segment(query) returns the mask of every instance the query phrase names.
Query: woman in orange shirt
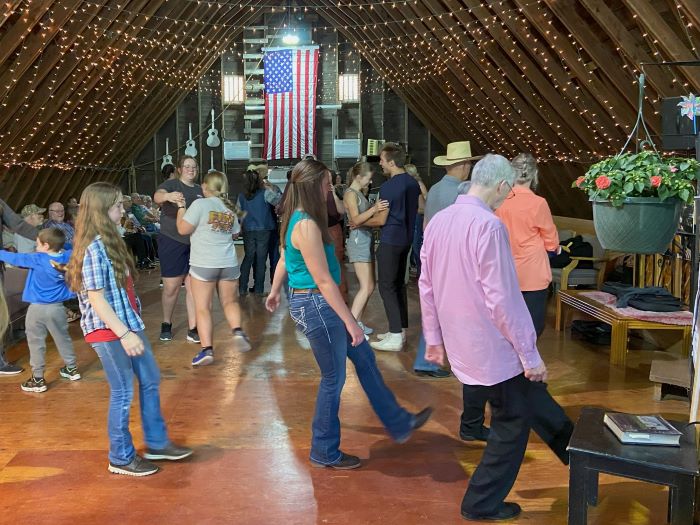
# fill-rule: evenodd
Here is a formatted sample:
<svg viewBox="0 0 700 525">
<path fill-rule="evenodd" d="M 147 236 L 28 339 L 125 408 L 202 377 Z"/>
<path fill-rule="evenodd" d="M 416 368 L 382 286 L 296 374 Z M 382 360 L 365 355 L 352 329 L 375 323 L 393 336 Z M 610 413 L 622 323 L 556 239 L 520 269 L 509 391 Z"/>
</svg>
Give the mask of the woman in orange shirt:
<svg viewBox="0 0 700 525">
<path fill-rule="evenodd" d="M 547 252 L 559 251 L 558 233 L 553 221 L 549 207 L 545 199 L 536 195 L 533 191 L 538 181 L 537 162 L 530 153 L 521 153 L 510 162 L 518 176 L 510 196 L 495 212 L 505 225 L 509 233 L 510 243 L 520 287 L 535 327 L 538 337 L 544 328 L 548 295 L 548 288 L 552 280 L 552 275 Z"/>
</svg>

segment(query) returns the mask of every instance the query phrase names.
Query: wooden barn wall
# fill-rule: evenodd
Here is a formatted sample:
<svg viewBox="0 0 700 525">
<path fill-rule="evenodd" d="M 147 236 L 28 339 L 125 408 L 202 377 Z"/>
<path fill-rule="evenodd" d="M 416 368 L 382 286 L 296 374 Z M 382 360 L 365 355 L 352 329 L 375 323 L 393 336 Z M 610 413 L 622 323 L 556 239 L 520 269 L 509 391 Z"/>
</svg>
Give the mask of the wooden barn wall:
<svg viewBox="0 0 700 525">
<path fill-rule="evenodd" d="M 333 164 L 333 139 L 361 137 L 362 152 L 366 154 L 367 138 L 397 141 L 407 146 L 411 163 L 415 163 L 429 185 L 438 180 L 444 172 L 439 170 L 430 176 L 431 157 L 442 153 L 444 148 L 396 94 L 389 90 L 368 64 L 341 43 L 341 52 L 337 51 L 337 31 L 316 31 L 316 43 L 333 45 L 332 52 L 324 45 L 320 56 L 317 100 L 319 105 L 337 105 L 338 73 L 360 73 L 362 89 L 359 102 L 343 103 L 340 108 L 317 109 L 317 143 L 318 157 L 344 176 L 353 163 L 351 159 L 339 159 Z M 221 74 L 243 74 L 243 62 L 238 52 L 242 43 L 242 37 L 236 41 L 233 49 L 225 53 L 203 76 L 196 89 L 189 93 L 145 147 L 132 159 L 136 170 L 136 192 L 152 195 L 162 179 L 160 170 L 165 149 L 165 137 L 171 138 L 169 150 L 175 162 L 183 152 L 189 135 L 190 122 L 198 153 L 201 179 L 210 168 L 212 149 L 205 145 L 211 123 L 211 108 L 215 108 L 216 124 L 222 145 L 214 150 L 214 167 L 225 171 L 229 178 L 231 195 L 237 195 L 242 189 L 242 174 L 248 163 L 241 161 L 223 161 L 223 144 L 223 140 L 247 140 L 243 105 L 222 105 Z M 124 191 L 131 190 L 126 175 L 121 182 Z M 376 184 L 380 184 L 383 179 L 377 166 Z M 286 161 L 271 164 L 287 165 Z"/>
</svg>

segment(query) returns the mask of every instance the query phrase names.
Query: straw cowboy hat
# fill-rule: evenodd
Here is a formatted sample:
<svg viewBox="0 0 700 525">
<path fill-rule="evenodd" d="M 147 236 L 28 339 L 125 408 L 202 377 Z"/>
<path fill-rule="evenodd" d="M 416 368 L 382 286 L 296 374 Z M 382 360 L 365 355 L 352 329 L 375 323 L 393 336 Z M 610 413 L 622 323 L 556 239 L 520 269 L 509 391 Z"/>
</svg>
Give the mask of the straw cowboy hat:
<svg viewBox="0 0 700 525">
<path fill-rule="evenodd" d="M 482 158 L 484 156 L 473 156 L 471 152 L 470 141 L 462 141 L 460 142 L 453 142 L 448 144 L 446 155 L 434 157 L 434 164 L 440 166 L 446 166 L 470 160 L 477 160 Z"/>
</svg>

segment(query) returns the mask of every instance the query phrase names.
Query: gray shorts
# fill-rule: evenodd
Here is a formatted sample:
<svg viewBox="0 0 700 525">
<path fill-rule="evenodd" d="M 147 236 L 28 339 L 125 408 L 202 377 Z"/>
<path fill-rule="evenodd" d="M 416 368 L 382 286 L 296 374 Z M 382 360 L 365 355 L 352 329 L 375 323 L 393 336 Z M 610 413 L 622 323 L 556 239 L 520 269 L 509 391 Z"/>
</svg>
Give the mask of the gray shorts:
<svg viewBox="0 0 700 525">
<path fill-rule="evenodd" d="M 235 280 L 239 279 L 241 274 L 240 270 L 240 266 L 221 268 L 207 268 L 195 266 L 190 266 L 189 273 L 192 277 L 201 281 L 212 282 Z"/>
</svg>

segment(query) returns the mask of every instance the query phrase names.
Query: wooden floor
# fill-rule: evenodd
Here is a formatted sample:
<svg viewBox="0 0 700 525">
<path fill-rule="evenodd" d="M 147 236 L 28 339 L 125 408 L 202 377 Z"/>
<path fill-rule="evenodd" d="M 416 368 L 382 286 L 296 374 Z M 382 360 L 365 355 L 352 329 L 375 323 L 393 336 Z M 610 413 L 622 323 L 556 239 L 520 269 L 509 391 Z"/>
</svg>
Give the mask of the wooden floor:
<svg viewBox="0 0 700 525">
<path fill-rule="evenodd" d="M 18 386 L 28 375 L 0 379 L 0 523 L 17 523 L 33 518 L 52 524 L 377 524 L 464 524 L 458 509 L 470 476 L 479 460 L 483 445 L 462 443 L 457 436 L 462 390 L 457 380 L 420 380 L 410 373 L 419 331 L 417 293 L 414 283 L 410 289 L 412 325 L 408 337 L 408 352 L 377 354 L 379 366 L 402 404 L 414 411 L 430 404 L 436 408 L 433 419 L 405 445 L 396 445 L 387 438 L 350 369 L 341 410 L 343 449 L 364 459 L 363 469 L 347 472 L 313 469 L 308 465 L 311 420 L 319 374 L 311 353 L 298 346 L 286 311 L 269 316 L 259 298 L 244 299 L 244 326 L 253 339 L 254 351 L 241 355 L 234 352 L 227 338 L 228 330 L 218 311 L 215 341 L 217 361 L 211 366 L 193 371 L 189 363 L 197 347 L 184 341 L 186 326 L 181 307 L 174 323 L 175 341 L 158 343 L 161 314 L 157 273 L 138 281 L 147 328 L 162 372 L 161 405 L 173 439 L 195 448 L 195 455 L 182 463 L 167 463 L 157 475 L 139 480 L 108 474 L 106 420 L 109 392 L 98 358 L 82 340 L 77 324 L 71 325 L 83 379 L 74 383 L 58 378 L 60 359 L 50 343 L 46 376 L 50 389 L 44 394 L 23 393 Z M 608 349 L 584 344 L 554 332 L 552 318 L 541 340 L 541 351 L 550 371 L 550 389 L 574 420 L 583 406 L 592 405 L 629 412 L 656 412 L 679 419 L 687 418 L 688 404 L 678 399 L 654 403 L 648 375 L 651 359 L 665 352 L 632 351 L 626 368 L 610 368 Z M 533 433 L 517 483 L 510 496 L 525 509 L 517 523 L 543 525 L 567 523 L 568 472 Z M 643 525 L 665 523 L 667 491 L 661 487 L 618 478 L 601 477 L 600 505 L 589 513 L 589 524 Z M 366 323 L 383 331 L 387 328 L 378 295 L 373 295 Z M 10 357 L 29 367 L 25 342 L 10 349 Z M 138 449 L 143 447 L 138 410 L 132 410 L 132 429 Z"/>
</svg>

